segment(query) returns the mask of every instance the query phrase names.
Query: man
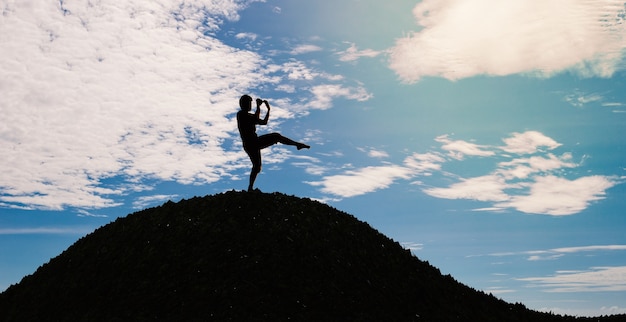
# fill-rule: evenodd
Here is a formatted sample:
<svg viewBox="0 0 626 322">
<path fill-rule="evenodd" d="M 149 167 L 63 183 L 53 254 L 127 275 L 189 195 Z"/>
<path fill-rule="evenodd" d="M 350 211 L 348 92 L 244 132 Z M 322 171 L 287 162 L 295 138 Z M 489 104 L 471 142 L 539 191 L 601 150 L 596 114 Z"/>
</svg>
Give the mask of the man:
<svg viewBox="0 0 626 322">
<path fill-rule="evenodd" d="M 267 100 L 256 99 L 257 108 L 254 114 L 250 113 L 252 106 L 252 97 L 248 95 L 244 95 L 239 99 L 239 104 L 241 109 L 237 114 L 237 122 L 244 149 L 252 162 L 252 168 L 249 181 L 248 191 L 252 191 L 255 180 L 262 167 L 261 150 L 275 144 L 280 143 L 287 145 L 296 146 L 298 150 L 305 148 L 309 150 L 310 146 L 303 143 L 297 142 L 285 137 L 278 133 L 273 133 L 257 136 L 256 131 L 256 125 L 266 125 L 268 122 L 271 108 Z M 267 113 L 263 119 L 260 118 L 260 108 L 263 103 L 267 106 Z"/>
</svg>

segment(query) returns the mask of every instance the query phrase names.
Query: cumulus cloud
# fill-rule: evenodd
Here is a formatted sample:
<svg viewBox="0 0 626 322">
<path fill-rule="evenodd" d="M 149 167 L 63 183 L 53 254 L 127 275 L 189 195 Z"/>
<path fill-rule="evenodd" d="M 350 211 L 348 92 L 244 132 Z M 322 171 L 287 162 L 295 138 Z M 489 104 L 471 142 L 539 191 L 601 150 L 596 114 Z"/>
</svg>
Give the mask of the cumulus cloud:
<svg viewBox="0 0 626 322">
<path fill-rule="evenodd" d="M 361 195 L 389 187 L 392 184 L 397 180 L 402 179 L 409 179 L 419 175 L 428 176 L 432 171 L 436 171 L 440 169 L 440 163 L 445 160 L 437 154 L 431 153 L 421 154 L 415 153 L 405 158 L 403 165 L 397 165 L 389 164 L 381 166 L 371 166 L 355 170 L 349 170 L 337 175 L 331 175 L 324 177 L 321 181 L 307 182 L 314 186 L 320 186 L 322 192 L 345 198 Z M 370 154 L 370 157 L 379 158 L 379 156 Z"/>
<path fill-rule="evenodd" d="M 608 189 L 620 183 L 620 179 L 612 176 L 593 175 L 569 178 L 564 170 L 577 168 L 581 165 L 573 161 L 572 153 L 565 152 L 559 156 L 549 152 L 561 146 L 561 144 L 537 131 L 529 131 L 521 133 L 513 133 L 508 137 L 503 139 L 504 145 L 482 145 L 462 140 L 453 140 L 447 135 L 438 136 L 435 141 L 441 143 L 440 151 L 433 151 L 426 153 L 415 153 L 405 158 L 402 165 L 389 165 L 346 171 L 342 174 L 325 176 L 322 181 L 309 183 L 321 187 L 322 192 L 342 197 L 350 197 L 367 193 L 387 187 L 395 181 L 421 177 L 426 178 L 438 173 L 457 181 L 445 187 L 429 185 L 420 180 L 413 183 L 422 187 L 422 191 L 429 196 L 446 199 L 462 199 L 487 202 L 490 206 L 474 209 L 478 211 L 500 212 L 511 209 L 525 213 L 557 216 L 570 215 L 582 212 L 594 202 L 603 199 Z M 465 162 L 468 157 L 492 158 L 496 168 L 487 170 L 483 176 L 466 177 L 445 171 L 444 165 L 458 162 Z M 369 156 L 377 158 L 377 153 Z"/>
<path fill-rule="evenodd" d="M 302 109 L 331 107 L 333 98 L 367 99 L 365 89 L 342 86 L 340 77 L 313 71 L 298 60 L 281 61 L 277 58 L 270 59 L 252 51 L 229 46 L 215 36 L 224 22 L 238 20 L 240 11 L 252 1 L 222 0 L 156 1 L 73 1 L 39 2 L 26 0 L 6 3 L 2 7 L 0 62 L 0 113 L 3 118 L 0 127 L 0 206 L 24 209 L 102 208 L 119 205 L 117 196 L 149 189 L 144 180 L 165 180 L 188 184 L 204 184 L 231 177 L 248 160 L 243 152 L 227 149 L 238 136 L 233 118 L 240 94 L 269 85 L 273 88 L 293 89 L 284 85 L 296 79 L 315 91 L 309 97 L 313 102 L 301 101 Z M 243 31 L 232 38 L 254 40 L 257 34 Z M 274 119 L 296 117 L 277 108 Z M 329 83 L 330 87 L 312 87 Z"/>
<path fill-rule="evenodd" d="M 495 204 L 496 207 L 514 208 L 521 212 L 539 214 L 545 214 L 557 216 L 574 214 L 580 212 L 588 207 L 591 202 L 603 199 L 606 190 L 617 184 L 609 178 L 602 176 L 591 176 L 583 177 L 572 180 L 561 178 L 551 175 L 546 176 L 538 176 L 530 183 L 529 192 L 524 195 L 512 195 L 508 200 Z"/>
<path fill-rule="evenodd" d="M 542 76 L 549 76 L 565 70 L 571 70 L 583 76 L 609 77 L 616 71 L 624 68 L 623 51 L 626 46 L 625 6 L 623 2 L 610 0 L 596 1 L 580 0 L 563 2 L 558 0 L 519 0 L 509 1 L 487 0 L 461 1 L 451 0 L 425 0 L 415 6 L 413 13 L 421 29 L 397 40 L 395 46 L 390 49 L 390 66 L 405 82 L 414 82 L 425 76 L 436 76 L 454 80 L 479 75 L 507 75 L 519 73 L 530 73 Z"/>
<path fill-rule="evenodd" d="M 510 160 L 498 162 L 496 168 L 486 175 L 468 178 L 463 178 L 447 187 L 432 187 L 422 189 L 425 193 L 434 197 L 449 199 L 466 199 L 493 203 L 488 207 L 476 209 L 486 211 L 501 211 L 505 209 L 513 209 L 526 213 L 560 216 L 578 213 L 587 208 L 593 202 L 603 199 L 607 189 L 618 184 L 618 180 L 612 177 L 595 175 L 570 179 L 562 176 L 561 170 L 580 166 L 572 161 L 571 152 L 559 156 L 543 151 L 557 149 L 561 144 L 537 131 L 528 131 L 523 133 L 513 133 L 510 137 L 503 139 L 505 146 L 483 146 L 479 149 L 475 149 L 475 144 L 462 141 L 452 141 L 444 137 L 439 137 L 437 141 L 443 143 L 442 149 L 450 151 L 469 151 L 478 156 L 492 156 L 496 158 L 506 158 Z M 485 155 L 484 151 L 497 151 L 499 150 L 515 154 L 512 156 L 500 153 Z M 451 157 L 458 160 L 462 159 L 454 152 Z M 517 155 L 538 154 L 527 157 L 518 157 Z M 450 142 L 455 142 L 455 149 L 450 148 Z"/>
<path fill-rule="evenodd" d="M 521 133 L 513 133 L 511 137 L 503 139 L 505 146 L 501 147 L 501 149 L 507 152 L 521 154 L 529 154 L 537 152 L 539 148 L 545 147 L 549 150 L 552 150 L 562 145 L 552 139 L 537 131 L 528 131 Z"/>
</svg>

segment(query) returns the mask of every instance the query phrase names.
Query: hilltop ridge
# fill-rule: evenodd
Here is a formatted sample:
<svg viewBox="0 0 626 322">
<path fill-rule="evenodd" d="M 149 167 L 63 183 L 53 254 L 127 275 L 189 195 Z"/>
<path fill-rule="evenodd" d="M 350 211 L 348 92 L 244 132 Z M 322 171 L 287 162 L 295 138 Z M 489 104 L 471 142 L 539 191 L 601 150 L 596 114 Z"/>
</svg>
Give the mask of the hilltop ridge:
<svg viewBox="0 0 626 322">
<path fill-rule="evenodd" d="M 215 320 L 275 321 L 279 320 L 318 321 L 558 321 L 579 319 L 528 310 L 521 304 L 510 304 L 459 283 L 450 276 L 443 276 L 438 269 L 419 259 L 395 242 L 353 216 L 316 201 L 276 193 L 244 192 L 231 191 L 220 194 L 167 203 L 122 217 L 84 237 L 32 274 L 0 295 L 0 321 L 88 320 L 93 321 L 131 320 L 135 321 L 156 320 L 200 321 Z"/>
</svg>

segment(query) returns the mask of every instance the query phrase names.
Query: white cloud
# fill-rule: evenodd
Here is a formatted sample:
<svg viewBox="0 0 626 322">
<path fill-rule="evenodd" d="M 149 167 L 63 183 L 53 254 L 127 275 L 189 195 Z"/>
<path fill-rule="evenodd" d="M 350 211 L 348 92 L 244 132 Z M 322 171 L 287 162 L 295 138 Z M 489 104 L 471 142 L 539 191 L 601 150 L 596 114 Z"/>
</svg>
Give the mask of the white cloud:
<svg viewBox="0 0 626 322">
<path fill-rule="evenodd" d="M 585 252 L 592 251 L 613 251 L 626 250 L 626 245 L 593 245 L 589 246 L 566 247 L 551 249 L 550 252 L 569 253 Z"/>
<path fill-rule="evenodd" d="M 272 65 L 268 66 L 268 72 L 277 72 L 279 71 L 287 75 L 288 80 L 292 81 L 309 81 L 313 80 L 317 78 L 322 78 L 333 81 L 339 81 L 343 79 L 343 77 L 339 75 L 333 75 L 320 72 L 313 69 L 307 66 L 304 62 L 293 60 L 287 62 L 280 65 Z"/>
<path fill-rule="evenodd" d="M 616 251 L 626 251 L 626 245 L 621 245 L 617 244 L 615 245 L 597 245 L 583 246 L 565 247 L 542 250 L 536 250 L 517 252 L 495 253 L 489 254 L 489 256 L 504 256 L 529 255 L 528 260 L 549 259 L 559 258 L 569 254 L 573 254 L 585 252 L 593 252 Z"/>
<path fill-rule="evenodd" d="M 608 0 L 596 1 L 578 0 L 570 1 L 548 0 L 519 0 L 509 1 L 487 0 L 460 1 L 450 0 L 425 0 L 415 6 L 413 13 L 422 29 L 397 40 L 395 46 L 390 49 L 390 66 L 403 81 L 414 82 L 425 76 L 436 76 L 454 80 L 483 74 L 492 75 L 506 75 L 520 73 L 531 73 L 542 76 L 549 76 L 565 70 L 572 70 L 581 75 L 607 77 L 624 67 L 622 50 L 626 47 L 626 24 L 624 20 L 624 2 Z"/>
<path fill-rule="evenodd" d="M 358 170 L 351 170 L 338 175 L 331 175 L 310 184 L 322 187 L 322 192 L 344 197 L 350 197 L 367 193 L 387 187 L 396 180 L 432 176 L 434 172 L 454 177 L 455 175 L 444 171 L 443 165 L 452 162 L 462 162 L 469 156 L 508 160 L 496 162 L 496 168 L 484 175 L 468 178 L 458 177 L 458 181 L 446 187 L 433 187 L 421 181 L 412 182 L 423 187 L 422 191 L 432 197 L 448 199 L 464 199 L 491 203 L 486 207 L 477 208 L 473 211 L 502 212 L 510 208 L 525 213 L 559 216 L 576 214 L 588 208 L 593 202 L 603 199 L 608 189 L 620 183 L 620 178 L 596 175 L 584 176 L 573 179 L 565 178 L 564 169 L 575 169 L 581 165 L 573 162 L 571 153 L 564 153 L 560 156 L 544 152 L 542 148 L 553 150 L 562 145 L 539 132 L 530 131 L 522 133 L 513 133 L 510 137 L 503 139 L 505 146 L 497 146 L 481 145 L 461 140 L 452 140 L 446 135 L 439 136 L 434 140 L 442 144 L 441 149 L 447 152 L 448 159 L 440 152 L 416 153 L 405 158 L 403 166 L 393 165 L 378 167 L 368 167 Z M 517 154 L 540 154 L 527 157 L 518 157 Z M 372 174 L 380 175 L 379 180 L 372 180 Z M 377 152 L 369 156 L 378 156 Z"/>
<path fill-rule="evenodd" d="M 590 103 L 600 101 L 604 98 L 602 96 L 596 93 L 589 94 L 585 94 L 578 91 L 576 91 L 573 93 L 565 96 L 564 100 L 570 104 L 576 107 L 582 107 Z"/>
<path fill-rule="evenodd" d="M 29 227 L 25 228 L 0 228 L 0 235 L 31 235 L 35 234 L 40 235 L 40 234 L 51 235 L 84 235 L 88 233 L 93 231 L 93 227 Z"/>
<path fill-rule="evenodd" d="M 77 212 L 79 217 L 90 217 L 103 218 L 107 218 L 108 216 L 109 215 L 99 214 L 95 214 L 89 211 L 87 211 L 83 209 L 78 209 Z"/>
<path fill-rule="evenodd" d="M 0 28 L 0 57 L 0 113 L 3 119 L 0 125 L 0 206 L 27 209 L 101 208 L 119 205 L 117 197 L 127 193 L 150 189 L 141 182 L 147 179 L 176 181 L 180 183 L 208 183 L 235 176 L 233 172 L 248 166 L 245 152 L 227 150 L 238 137 L 232 116 L 236 109 L 239 96 L 265 84 L 291 90 L 283 85 L 292 78 L 305 79 L 309 88 L 327 82 L 341 82 L 341 77 L 312 71 L 299 61 L 275 62 L 254 52 L 231 47 L 213 36 L 226 20 L 237 21 L 240 11 L 252 1 L 222 0 L 156 1 L 103 1 L 39 2 L 27 0 L 5 3 Z M 312 104 L 302 101 L 303 108 L 329 108 L 334 98 L 362 99 L 368 96 L 363 88 L 350 89 L 334 83 L 329 89 L 317 92 Z M 255 34 L 244 31 L 234 38 L 254 39 Z M 274 117 L 296 117 L 278 110 Z"/>
<path fill-rule="evenodd" d="M 560 146 L 561 144 L 537 131 L 528 131 L 521 133 L 513 133 L 511 137 L 503 139 L 505 146 L 500 148 L 503 150 L 510 153 L 525 154 L 531 154 L 539 151 L 539 147 L 545 147 L 550 150 L 552 150 Z"/>
<path fill-rule="evenodd" d="M 530 261 L 535 261 L 550 260 L 554 260 L 560 258 L 564 256 L 563 254 L 556 254 L 552 255 L 543 256 L 539 255 L 532 255 L 527 259 Z"/>
<path fill-rule="evenodd" d="M 408 168 L 392 165 L 384 166 L 368 167 L 357 170 L 346 171 L 344 174 L 325 177 L 322 181 L 308 183 L 314 186 L 322 186 L 321 191 L 325 193 L 331 194 L 343 197 L 351 197 L 371 192 L 388 187 L 398 178 L 407 179 L 411 176 L 411 172 Z"/>
<path fill-rule="evenodd" d="M 150 196 L 144 196 L 136 198 L 134 202 L 133 203 L 133 208 L 138 209 L 142 209 L 152 205 L 160 203 L 177 198 L 179 196 L 177 195 L 152 195 Z"/>
<path fill-rule="evenodd" d="M 136 177 L 145 175 L 184 181 L 215 181 L 228 166 L 221 166 L 239 158 L 236 154 L 223 152 L 219 143 L 230 136 L 232 129 L 226 116 L 238 94 L 255 83 L 251 76 L 260 65 L 260 58 L 253 53 L 233 50 L 215 39 L 203 36 L 203 32 L 214 28 L 223 18 L 236 19 L 239 5 L 225 0 L 220 5 L 207 3 L 200 6 L 192 1 L 183 6 L 166 3 L 131 1 L 121 3 L 104 1 L 88 6 L 84 2 L 58 3 L 33 3 L 22 1 L 8 6 L 3 21 L 3 40 L 0 83 L 7 95 L 0 97 L 1 114 L 10 116 L 0 127 L 2 169 L 10 169 L 0 174 L 0 186 L 3 201 L 59 210 L 67 206 L 93 208 L 118 205 L 111 197 L 122 193 L 121 187 L 103 187 L 99 180 L 116 175 Z M 203 141 L 203 145 L 189 146 L 184 140 L 187 129 L 192 129 Z M 231 92 L 224 92 L 229 83 L 236 84 Z M 206 152 L 214 152 L 214 158 L 206 158 Z"/>
<path fill-rule="evenodd" d="M 553 276 L 521 278 L 517 280 L 528 282 L 532 285 L 544 288 L 546 292 L 557 292 L 561 293 L 566 292 L 621 292 L 626 291 L 626 266 L 619 266 L 615 267 L 593 267 L 585 271 L 557 271 Z"/>
<path fill-rule="evenodd" d="M 436 171 L 440 169 L 440 163 L 445 161 L 442 157 L 434 153 L 420 154 L 416 153 L 404 159 L 404 166 L 394 165 L 376 166 L 378 167 L 371 166 L 356 170 L 346 170 L 343 174 L 326 176 L 320 181 L 308 183 L 314 186 L 321 186 L 322 192 L 342 197 L 352 197 L 372 192 L 381 189 L 389 187 L 395 181 L 401 179 L 409 179 L 419 175 L 427 176 L 432 171 Z"/>
<path fill-rule="evenodd" d="M 602 103 L 602 106 L 605 107 L 620 107 L 624 106 L 624 104 L 619 102 L 605 102 L 607 103 Z"/>
<path fill-rule="evenodd" d="M 277 92 L 278 91 L 283 91 L 289 93 L 295 93 L 296 91 L 295 87 L 294 85 L 286 84 L 282 84 L 276 87 Z"/>
<path fill-rule="evenodd" d="M 313 100 L 310 104 L 311 107 L 317 109 L 329 109 L 332 105 L 332 101 L 337 98 L 342 98 L 360 101 L 364 101 L 368 100 L 373 96 L 361 87 L 353 88 L 335 84 L 326 84 L 324 85 L 319 85 L 315 86 L 310 90 L 313 94 L 315 98 Z"/>
<path fill-rule="evenodd" d="M 457 140 L 453 141 L 448 138 L 448 135 L 443 135 L 436 138 L 435 141 L 443 143 L 442 149 L 448 151 L 451 157 L 459 160 L 463 159 L 465 155 L 472 156 L 491 156 L 495 154 L 493 151 L 486 150 L 487 147 L 468 142 L 467 141 Z"/>
<path fill-rule="evenodd" d="M 572 157 L 570 153 L 566 153 L 562 156 L 558 157 L 552 154 L 548 154 L 547 157 L 537 156 L 533 156 L 529 158 L 520 158 L 509 161 L 499 163 L 497 173 L 501 175 L 508 180 L 513 179 L 525 179 L 536 173 L 547 172 L 564 168 L 574 168 L 579 165 L 570 161 Z"/>
<path fill-rule="evenodd" d="M 363 57 L 373 58 L 381 54 L 381 51 L 377 51 L 370 49 L 359 50 L 354 43 L 351 43 L 349 48 L 344 51 L 339 52 L 338 55 L 340 56 L 339 60 L 348 62 L 351 61 L 355 61 Z"/>
<path fill-rule="evenodd" d="M 390 155 L 386 152 L 381 150 L 371 149 L 367 152 L 367 153 L 369 157 L 376 158 L 388 158 L 389 156 Z"/>
<path fill-rule="evenodd" d="M 598 308 L 596 307 L 591 307 L 587 308 L 579 306 L 576 306 L 576 308 L 569 308 L 549 307 L 545 307 L 539 308 L 536 310 L 553 314 L 573 316 L 586 317 L 598 317 L 602 316 L 622 314 L 626 314 L 626 308 L 622 308 L 618 306 L 603 306 Z"/>
<path fill-rule="evenodd" d="M 297 55 L 304 54 L 312 52 L 320 51 L 323 49 L 322 48 L 316 45 L 308 44 L 305 44 L 297 46 L 291 51 L 292 56 L 293 55 Z"/>
<path fill-rule="evenodd" d="M 254 33 L 247 32 L 243 32 L 235 35 L 235 38 L 239 39 L 243 39 L 247 40 L 254 41 L 257 39 L 258 35 Z"/>
<path fill-rule="evenodd" d="M 507 289 L 500 287 L 491 287 L 484 290 L 487 294 L 488 293 L 495 295 L 498 295 L 516 292 L 515 290 Z"/>
<path fill-rule="evenodd" d="M 549 175 L 544 177 L 540 176 L 536 177 L 530 185 L 529 193 L 525 195 L 512 195 L 509 200 L 495 204 L 496 207 L 514 208 L 521 212 L 537 214 L 545 214 L 557 216 L 568 215 L 578 213 L 587 208 L 591 202 L 603 199 L 606 191 L 617 183 L 604 176 L 591 176 L 583 177 L 573 180 Z"/>
<path fill-rule="evenodd" d="M 421 243 L 411 242 L 401 242 L 402 247 L 411 251 L 422 250 L 424 246 L 425 245 Z"/>
<path fill-rule="evenodd" d="M 509 186 L 502 177 L 495 175 L 488 175 L 484 176 L 466 179 L 462 179 L 461 182 L 453 184 L 446 188 L 427 188 L 423 190 L 428 195 L 439 198 L 452 199 L 469 199 L 481 201 L 501 201 L 508 200 L 509 196 L 503 191 L 509 187 Z"/>
<path fill-rule="evenodd" d="M 603 176 L 586 176 L 573 179 L 563 178 L 563 169 L 578 167 L 580 165 L 573 162 L 571 153 L 565 153 L 560 156 L 543 152 L 544 149 L 553 150 L 561 146 L 561 144 L 537 131 L 528 131 L 523 133 L 513 133 L 510 137 L 503 139 L 505 146 L 484 146 L 459 140 L 452 141 L 445 135 L 435 139 L 442 144 L 442 149 L 448 151 L 451 158 L 461 161 L 466 155 L 510 159 L 497 163 L 496 169 L 485 175 L 471 178 L 463 178 L 447 187 L 431 187 L 422 189 L 427 194 L 436 198 L 473 200 L 493 203 L 488 207 L 483 207 L 474 210 L 498 212 L 508 209 L 514 209 L 520 212 L 558 216 L 575 214 L 584 210 L 593 202 L 603 199 L 607 189 L 619 184 L 618 178 Z M 535 155 L 528 157 L 518 157 L 500 153 L 495 153 L 498 149 L 507 153 L 522 154 L 544 153 L 546 155 Z"/>
<path fill-rule="evenodd" d="M 415 153 L 405 159 L 404 162 L 405 166 L 411 169 L 417 174 L 429 174 L 430 172 L 437 171 L 441 170 L 441 164 L 445 162 L 445 159 L 437 153 L 427 153 L 423 154 Z"/>
</svg>

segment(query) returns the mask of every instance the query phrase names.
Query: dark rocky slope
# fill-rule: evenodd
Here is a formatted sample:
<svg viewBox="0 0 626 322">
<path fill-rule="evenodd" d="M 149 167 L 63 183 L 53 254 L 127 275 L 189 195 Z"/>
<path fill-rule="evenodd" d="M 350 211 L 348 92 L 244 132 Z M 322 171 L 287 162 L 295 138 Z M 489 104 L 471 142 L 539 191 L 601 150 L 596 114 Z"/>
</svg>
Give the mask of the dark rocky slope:
<svg viewBox="0 0 626 322">
<path fill-rule="evenodd" d="M 106 225 L 78 241 L 64 252 L 0 295 L 0 321 L 223 321 L 228 320 L 251 321 L 452 321 L 561 321 L 578 319 L 530 311 L 520 304 L 510 304 L 456 282 L 451 276 L 441 276 L 439 270 L 420 260 L 396 243 L 352 216 L 318 202 L 280 194 L 233 192 L 195 198 L 140 211 Z"/>
</svg>

